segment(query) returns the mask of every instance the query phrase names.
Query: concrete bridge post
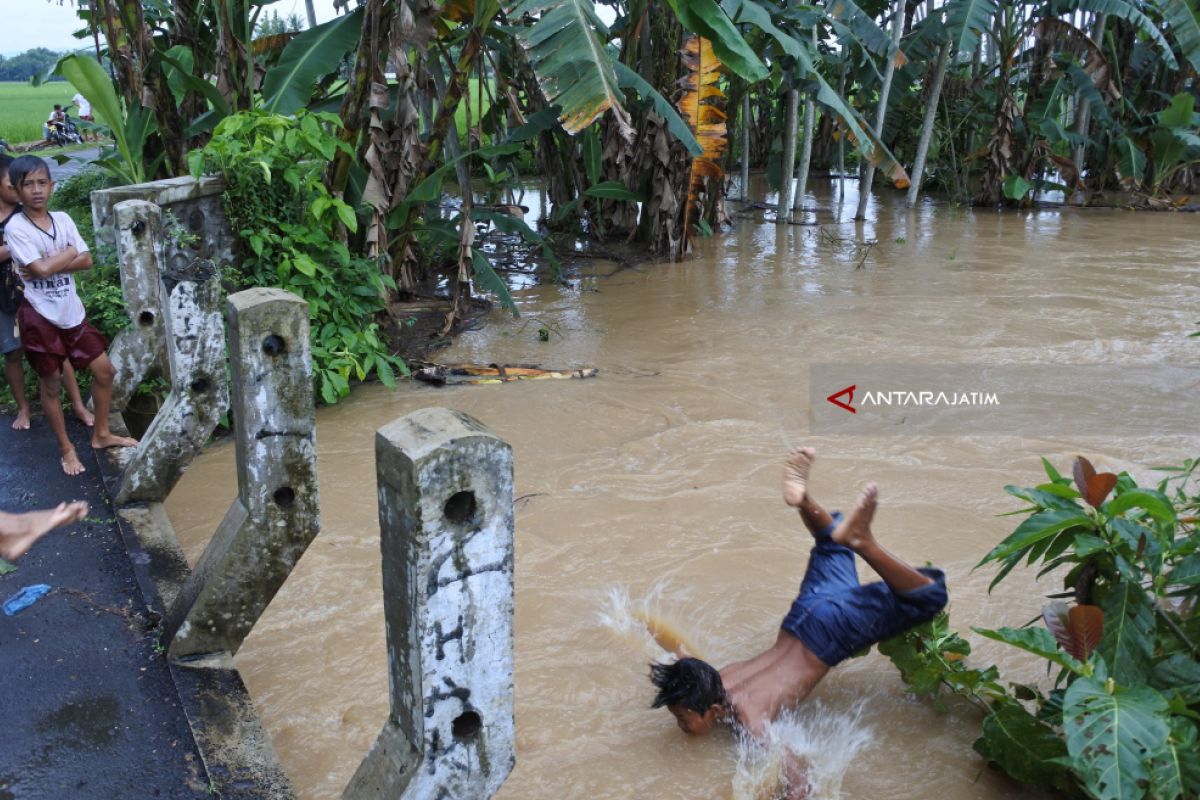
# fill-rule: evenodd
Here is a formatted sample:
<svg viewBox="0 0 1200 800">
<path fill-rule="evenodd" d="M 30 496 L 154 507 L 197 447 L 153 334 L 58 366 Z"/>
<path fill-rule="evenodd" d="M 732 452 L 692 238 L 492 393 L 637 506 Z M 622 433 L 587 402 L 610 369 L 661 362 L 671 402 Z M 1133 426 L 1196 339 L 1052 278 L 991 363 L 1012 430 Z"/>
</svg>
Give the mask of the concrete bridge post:
<svg viewBox="0 0 1200 800">
<path fill-rule="evenodd" d="M 227 302 L 232 383 L 232 403 L 239 493 L 167 615 L 164 634 L 170 658 L 178 658 L 224 651 L 234 654 L 319 530 L 319 508 L 308 303 L 281 289 L 254 288 L 230 296 Z"/>
<path fill-rule="evenodd" d="M 212 433 L 228 406 L 228 385 L 225 366 L 225 339 L 220 304 L 220 277 L 210 261 L 195 261 L 183 273 L 168 269 L 162 272 L 162 293 L 166 297 L 154 319 L 166 329 L 172 390 L 122 472 L 114 498 L 119 505 L 134 502 L 160 502 L 164 500 Z M 121 210 L 145 215 L 143 219 L 151 224 L 156 216 L 152 204 L 129 200 Z M 140 239 L 149 241 L 153 236 L 148 226 Z M 142 306 L 138 316 L 151 313 L 149 306 Z M 135 259 L 122 259 L 123 271 Z"/>
<path fill-rule="evenodd" d="M 376 435 L 378 498 L 382 540 L 384 604 L 388 646 L 391 714 L 343 795 L 346 800 L 485 800 L 496 792 L 515 764 L 513 708 L 513 487 L 511 447 L 469 415 L 439 407 L 414 412 L 380 429 Z"/>
<path fill-rule="evenodd" d="M 117 232 L 117 246 L 120 263 L 122 289 L 131 325 L 116 336 L 109 349 L 109 355 L 116 369 L 112 401 L 113 411 L 123 411 L 134 392 L 156 364 L 164 364 L 166 359 L 166 335 L 163 321 L 160 278 L 163 261 L 164 228 L 162 210 L 157 204 L 139 200 L 128 200 L 115 204 L 113 211 Z"/>
</svg>

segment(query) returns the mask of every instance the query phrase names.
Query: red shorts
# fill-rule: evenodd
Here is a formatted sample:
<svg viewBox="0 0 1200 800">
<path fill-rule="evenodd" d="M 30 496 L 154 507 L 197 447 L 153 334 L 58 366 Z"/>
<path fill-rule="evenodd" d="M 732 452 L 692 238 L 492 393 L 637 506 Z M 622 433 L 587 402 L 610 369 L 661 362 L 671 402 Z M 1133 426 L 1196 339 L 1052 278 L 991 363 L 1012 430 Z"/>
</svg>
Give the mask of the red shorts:
<svg viewBox="0 0 1200 800">
<path fill-rule="evenodd" d="M 69 329 L 61 329 L 41 316 L 28 302 L 22 302 L 17 313 L 17 320 L 20 331 L 22 347 L 30 364 L 39 376 L 50 376 L 61 372 L 63 361 L 68 359 L 75 368 L 86 368 L 97 358 L 105 353 L 107 342 L 104 336 L 85 319 L 80 325 Z"/>
</svg>

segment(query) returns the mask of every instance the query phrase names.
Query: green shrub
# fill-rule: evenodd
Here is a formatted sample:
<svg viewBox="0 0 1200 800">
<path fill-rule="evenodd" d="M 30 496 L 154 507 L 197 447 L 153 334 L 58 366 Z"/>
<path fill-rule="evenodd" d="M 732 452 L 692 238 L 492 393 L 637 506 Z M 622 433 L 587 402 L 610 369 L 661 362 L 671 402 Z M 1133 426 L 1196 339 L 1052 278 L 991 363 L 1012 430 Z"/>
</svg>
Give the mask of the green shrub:
<svg viewBox="0 0 1200 800">
<path fill-rule="evenodd" d="M 1200 495 L 1194 482 L 1200 459 L 1189 459 L 1154 488 L 1140 488 L 1128 474 L 1097 473 L 1084 458 L 1076 459 L 1072 481 L 1043 460 L 1049 481 L 1032 488 L 1005 487 L 1008 492 L 1028 503 L 1022 524 L 979 563 L 1000 565 L 993 588 L 1018 565 L 1040 563 L 1039 575 L 1062 568 L 1064 590 L 1043 608 L 1041 624 L 973 630 L 1033 654 L 1057 674 L 1052 688 L 1002 683 L 997 667 L 972 668 L 965 662 L 970 646 L 950 630 L 945 616 L 878 646 L 895 663 L 912 693 L 936 694 L 944 689 L 966 698 L 983 712 L 982 735 L 974 746 L 980 754 L 1019 782 L 1097 798 L 1175 798 L 1200 796 L 1200 616 L 1195 613 L 1200 594 Z"/>
<path fill-rule="evenodd" d="M 219 124 L 207 146 L 188 155 L 193 175 L 218 174 L 226 181 L 225 208 L 230 224 L 239 237 L 243 251 L 239 279 L 247 286 L 276 286 L 292 292 L 309 302 L 316 396 L 331 405 L 349 393 L 350 381 L 376 376 L 389 388 L 395 385 L 395 369 L 407 374 L 405 362 L 390 353 L 374 317 L 385 310 L 384 296 L 395 285 L 374 260 L 350 253 L 342 230 L 357 230 L 355 210 L 329 192 L 321 180 L 323 168 L 338 151 L 350 149 L 336 135 L 341 123 L 335 115 L 302 111 L 292 118 L 252 110 L 228 117 Z"/>
</svg>

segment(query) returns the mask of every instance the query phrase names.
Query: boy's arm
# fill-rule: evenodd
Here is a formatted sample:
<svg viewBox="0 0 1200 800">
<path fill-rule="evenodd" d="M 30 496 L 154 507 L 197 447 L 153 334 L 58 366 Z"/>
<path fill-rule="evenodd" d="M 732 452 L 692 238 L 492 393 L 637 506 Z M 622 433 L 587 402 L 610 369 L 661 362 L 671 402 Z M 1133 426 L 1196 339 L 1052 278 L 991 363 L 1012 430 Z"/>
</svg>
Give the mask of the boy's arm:
<svg viewBox="0 0 1200 800">
<path fill-rule="evenodd" d="M 76 272 L 90 269 L 93 265 L 92 255 L 87 244 L 80 234 L 73 220 L 67 214 L 63 222 L 69 223 L 70 231 L 70 236 L 68 240 L 75 248 L 77 255 L 63 271 L 68 272 Z"/>
<path fill-rule="evenodd" d="M 68 247 L 56 254 L 29 262 L 20 267 L 22 271 L 35 278 L 47 278 L 60 273 L 70 271 L 68 267 L 80 257 L 73 245 Z M 88 265 L 79 269 L 85 269 L 91 265 L 90 253 L 86 253 Z"/>
</svg>

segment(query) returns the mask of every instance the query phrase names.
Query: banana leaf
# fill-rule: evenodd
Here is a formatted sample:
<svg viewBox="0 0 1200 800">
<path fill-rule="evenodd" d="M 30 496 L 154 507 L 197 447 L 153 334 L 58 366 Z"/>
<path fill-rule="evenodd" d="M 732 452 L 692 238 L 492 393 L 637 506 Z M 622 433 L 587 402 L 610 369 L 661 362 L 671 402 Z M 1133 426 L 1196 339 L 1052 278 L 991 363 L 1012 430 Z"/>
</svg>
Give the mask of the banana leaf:
<svg viewBox="0 0 1200 800">
<path fill-rule="evenodd" d="M 71 54 L 60 59 L 53 72 L 64 77 L 82 94 L 89 99 L 97 116 L 111 130 L 121 161 L 112 163 L 131 184 L 144 182 L 146 174 L 141 155 L 145 137 L 152 133 L 153 115 L 134 113 L 127 117 L 108 75 L 97 61 L 89 55 Z M 131 121 L 133 130 L 127 133 L 126 127 Z"/>
<path fill-rule="evenodd" d="M 770 72 L 740 33 L 729 16 L 715 0 L 668 0 L 684 28 L 710 41 L 718 59 L 732 72 L 751 84 L 767 78 Z"/>
<path fill-rule="evenodd" d="M 997 0 L 950 0 L 946 7 L 947 25 L 955 51 L 960 56 L 972 55 L 979 45 L 982 34 L 990 29 L 992 21 L 1000 9 Z"/>
<path fill-rule="evenodd" d="M 623 137 L 631 141 L 635 133 L 623 106 L 613 64 L 597 32 L 607 38 L 608 30 L 596 13 L 592 0 L 504 0 L 503 7 L 510 22 L 527 14 L 532 16 L 545 12 L 532 26 L 519 34 L 519 40 L 528 53 L 540 87 L 548 102 L 560 106 L 560 121 L 567 132 L 573 135 L 583 130 L 607 110 L 612 110 Z"/>
<path fill-rule="evenodd" d="M 702 147 L 702 154 L 692 159 L 683 221 L 684 249 L 693 238 L 692 224 L 701 212 L 699 194 L 708 179 L 720 180 L 724 174 L 719 162 L 727 144 L 726 114 L 711 101 L 723 100 L 724 96 L 718 85 L 722 67 L 709 40 L 692 34 L 685 40 L 682 54 L 687 73 L 681 81 L 684 91 L 678 102 L 679 110 Z"/>
<path fill-rule="evenodd" d="M 359 8 L 353 12 L 307 30 L 288 42 L 276 64 L 267 71 L 263 81 L 263 109 L 271 113 L 287 115 L 294 114 L 309 102 L 318 79 L 336 70 L 346 55 L 354 49 L 358 42 L 363 22 L 363 10 Z"/>
<path fill-rule="evenodd" d="M 1172 36 L 1175 40 L 1183 56 L 1190 62 L 1194 69 L 1200 72 L 1200 24 L 1197 20 L 1197 0 L 1151 0 L 1151 4 L 1167 23 Z"/>
</svg>

